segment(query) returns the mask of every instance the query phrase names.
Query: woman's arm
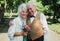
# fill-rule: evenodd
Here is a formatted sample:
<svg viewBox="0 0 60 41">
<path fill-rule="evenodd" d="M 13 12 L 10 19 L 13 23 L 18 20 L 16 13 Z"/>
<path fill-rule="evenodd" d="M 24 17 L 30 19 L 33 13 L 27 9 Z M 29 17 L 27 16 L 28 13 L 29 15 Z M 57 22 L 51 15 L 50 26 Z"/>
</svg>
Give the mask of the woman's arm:
<svg viewBox="0 0 60 41">
<path fill-rule="evenodd" d="M 14 36 L 27 36 L 27 33 L 25 32 L 15 32 Z"/>
<path fill-rule="evenodd" d="M 11 39 L 13 39 L 15 31 L 15 25 L 13 25 L 9 27 L 8 32 L 8 37 Z"/>
<path fill-rule="evenodd" d="M 15 34 L 12 36 L 27 36 L 27 33 L 25 32 L 18 32 L 12 33 L 12 32 L 16 31 L 12 29 L 15 29 L 16 25 L 11 21 L 9 22 L 10 26 L 9 24 L 10 28 L 9 26 L 10 31 L 9 29 L 9 35 L 10 33 L 11 32 L 11 34 Z M 11 31 L 11 30 L 12 30 L 13 31 Z"/>
<path fill-rule="evenodd" d="M 16 32 L 15 31 L 14 36 L 23 36 L 23 32 Z"/>
</svg>

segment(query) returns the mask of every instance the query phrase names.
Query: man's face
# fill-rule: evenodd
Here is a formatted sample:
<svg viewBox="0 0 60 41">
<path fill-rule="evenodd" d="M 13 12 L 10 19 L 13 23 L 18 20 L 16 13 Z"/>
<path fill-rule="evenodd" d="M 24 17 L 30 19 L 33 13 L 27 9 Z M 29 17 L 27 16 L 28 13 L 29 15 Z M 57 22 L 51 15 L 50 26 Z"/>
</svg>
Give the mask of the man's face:
<svg viewBox="0 0 60 41">
<path fill-rule="evenodd" d="M 35 7 L 31 5 L 30 5 L 26 8 L 29 8 L 27 10 L 30 16 L 34 15 L 35 9 Z"/>
</svg>

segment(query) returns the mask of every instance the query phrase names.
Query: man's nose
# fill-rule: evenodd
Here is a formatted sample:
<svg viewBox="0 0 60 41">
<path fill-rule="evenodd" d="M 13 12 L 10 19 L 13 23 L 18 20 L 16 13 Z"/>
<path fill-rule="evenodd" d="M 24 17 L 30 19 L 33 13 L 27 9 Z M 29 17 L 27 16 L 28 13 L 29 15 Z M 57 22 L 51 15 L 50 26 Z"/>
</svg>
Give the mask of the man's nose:
<svg viewBox="0 0 60 41">
<path fill-rule="evenodd" d="M 26 13 L 23 13 L 24 16 Z"/>
<path fill-rule="evenodd" d="M 28 11 L 31 12 L 31 10 Z"/>
</svg>

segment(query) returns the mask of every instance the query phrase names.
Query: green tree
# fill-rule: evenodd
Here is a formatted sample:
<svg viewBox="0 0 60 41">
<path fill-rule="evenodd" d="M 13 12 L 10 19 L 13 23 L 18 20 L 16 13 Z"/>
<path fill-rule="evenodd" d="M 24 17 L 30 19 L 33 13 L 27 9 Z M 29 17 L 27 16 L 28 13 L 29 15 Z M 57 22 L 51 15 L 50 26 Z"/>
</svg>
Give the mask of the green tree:
<svg viewBox="0 0 60 41">
<path fill-rule="evenodd" d="M 5 0 L 0 0 L 0 22 L 4 22 L 4 18 L 5 6 Z"/>
<path fill-rule="evenodd" d="M 50 5 L 50 10 L 51 8 L 54 12 L 53 17 L 54 20 L 58 18 L 57 16 L 59 15 L 60 17 L 59 12 L 60 14 L 60 6 L 59 2 L 60 0 L 41 0 L 43 5 L 43 6 Z"/>
</svg>

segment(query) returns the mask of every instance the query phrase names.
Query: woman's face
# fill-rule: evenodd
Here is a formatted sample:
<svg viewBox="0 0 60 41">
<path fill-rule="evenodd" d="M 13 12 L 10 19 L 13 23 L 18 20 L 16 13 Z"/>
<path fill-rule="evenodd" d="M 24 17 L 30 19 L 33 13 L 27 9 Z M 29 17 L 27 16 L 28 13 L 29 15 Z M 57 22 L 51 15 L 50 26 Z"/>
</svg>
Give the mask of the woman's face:
<svg viewBox="0 0 60 41">
<path fill-rule="evenodd" d="M 26 18 L 27 14 L 27 9 L 26 9 L 20 12 L 21 19 L 22 18 Z"/>
</svg>

